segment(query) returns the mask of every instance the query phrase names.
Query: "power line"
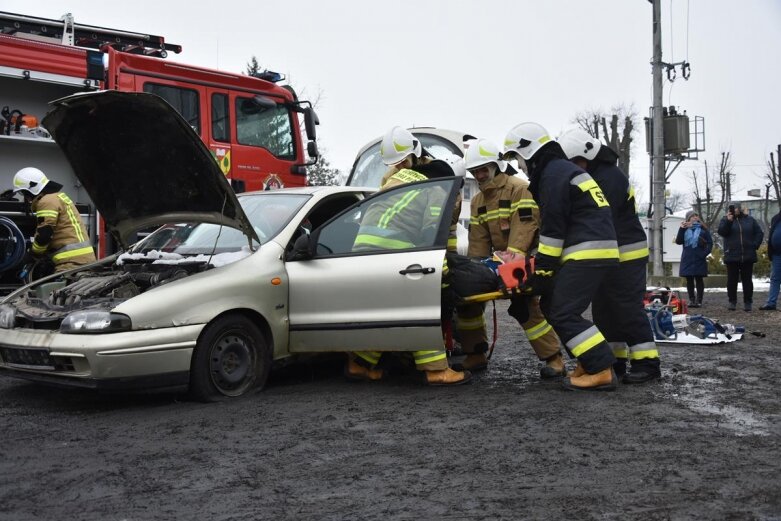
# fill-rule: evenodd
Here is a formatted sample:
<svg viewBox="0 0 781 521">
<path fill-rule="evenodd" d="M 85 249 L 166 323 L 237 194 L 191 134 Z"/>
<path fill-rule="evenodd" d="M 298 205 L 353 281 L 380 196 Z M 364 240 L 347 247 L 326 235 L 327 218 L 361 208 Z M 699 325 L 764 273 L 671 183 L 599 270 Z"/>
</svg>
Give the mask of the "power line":
<svg viewBox="0 0 781 521">
<path fill-rule="evenodd" d="M 689 0 L 687 0 L 687 4 L 686 25 L 686 60 L 688 63 L 689 59 L 689 23 L 690 5 Z"/>
</svg>

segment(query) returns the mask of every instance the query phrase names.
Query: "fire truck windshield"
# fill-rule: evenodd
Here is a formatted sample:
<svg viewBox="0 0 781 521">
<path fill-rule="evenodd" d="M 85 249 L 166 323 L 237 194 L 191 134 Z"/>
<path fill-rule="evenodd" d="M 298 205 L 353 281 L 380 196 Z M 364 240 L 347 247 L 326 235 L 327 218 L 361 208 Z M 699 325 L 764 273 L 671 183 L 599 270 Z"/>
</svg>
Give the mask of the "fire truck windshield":
<svg viewBox="0 0 781 521">
<path fill-rule="evenodd" d="M 236 112 L 237 140 L 239 144 L 265 148 L 275 156 L 282 159 L 295 159 L 295 143 L 290 109 L 286 105 L 280 104 L 270 107 L 261 106 L 251 98 L 237 97 L 236 102 Z"/>
</svg>

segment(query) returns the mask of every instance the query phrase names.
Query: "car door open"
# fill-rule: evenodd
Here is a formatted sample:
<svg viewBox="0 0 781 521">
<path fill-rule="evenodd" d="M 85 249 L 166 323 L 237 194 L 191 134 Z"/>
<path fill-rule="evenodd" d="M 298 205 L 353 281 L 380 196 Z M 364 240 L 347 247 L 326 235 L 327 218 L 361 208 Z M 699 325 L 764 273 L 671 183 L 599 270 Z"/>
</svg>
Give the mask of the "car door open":
<svg viewBox="0 0 781 521">
<path fill-rule="evenodd" d="M 312 233 L 307 239 L 310 251 L 299 260 L 289 260 L 286 264 L 290 285 L 289 311 L 291 352 L 345 351 L 364 349 L 406 351 L 442 348 L 441 313 L 441 288 L 442 270 L 453 206 L 462 180 L 454 177 L 404 185 L 378 193 L 345 211 Z"/>
</svg>

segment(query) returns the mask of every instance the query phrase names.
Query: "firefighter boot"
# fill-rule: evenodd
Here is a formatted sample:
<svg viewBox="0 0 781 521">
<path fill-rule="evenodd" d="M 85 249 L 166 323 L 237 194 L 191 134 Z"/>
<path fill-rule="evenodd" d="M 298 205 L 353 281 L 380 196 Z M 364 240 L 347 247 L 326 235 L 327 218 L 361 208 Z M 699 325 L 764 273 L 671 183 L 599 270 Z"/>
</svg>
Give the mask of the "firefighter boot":
<svg viewBox="0 0 781 521">
<path fill-rule="evenodd" d="M 619 382 L 622 381 L 627 371 L 627 358 L 618 358 L 618 356 L 613 364 L 613 369 Z"/>
<path fill-rule="evenodd" d="M 568 378 L 564 379 L 563 388 L 567 390 L 610 391 L 614 391 L 617 386 L 617 378 L 611 366 L 595 374 L 590 374 L 586 373 L 581 376 Z"/>
<path fill-rule="evenodd" d="M 448 368 L 443 370 L 431 370 L 425 371 L 426 379 L 426 383 L 431 386 L 447 386 L 464 384 L 470 382 L 472 377 L 470 371 L 455 371 L 452 369 Z"/>
<path fill-rule="evenodd" d="M 661 378 L 660 363 L 659 359 L 644 359 L 640 360 L 636 360 L 631 363 L 630 371 L 623 378 L 622 383 L 627 384 L 640 384 L 657 379 Z"/>
<path fill-rule="evenodd" d="M 580 377 L 586 374 L 586 373 L 579 361 L 574 370 L 567 373 L 566 376 L 569 378 L 573 378 Z"/>
<path fill-rule="evenodd" d="M 489 362 L 485 353 L 468 353 L 462 362 L 453 365 L 453 369 L 460 371 L 480 372 L 486 370 Z"/>
<path fill-rule="evenodd" d="M 351 358 L 349 358 L 344 370 L 344 375 L 348 380 L 355 381 L 377 381 L 381 379 L 383 375 L 383 370 L 376 368 L 370 368 L 360 364 Z"/>
<path fill-rule="evenodd" d="M 551 379 L 565 376 L 566 372 L 563 359 L 561 353 L 557 353 L 546 360 L 546 366 L 540 370 L 540 375 L 541 379 Z"/>
</svg>

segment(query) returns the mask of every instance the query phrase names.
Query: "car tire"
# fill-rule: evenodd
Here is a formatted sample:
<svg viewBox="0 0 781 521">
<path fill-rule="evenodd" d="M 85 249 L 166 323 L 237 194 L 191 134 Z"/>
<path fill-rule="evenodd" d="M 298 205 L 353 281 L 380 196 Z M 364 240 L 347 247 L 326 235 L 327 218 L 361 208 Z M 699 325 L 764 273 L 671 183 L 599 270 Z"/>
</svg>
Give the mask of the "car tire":
<svg viewBox="0 0 781 521">
<path fill-rule="evenodd" d="M 192 397 L 198 401 L 212 402 L 241 397 L 254 390 L 260 390 L 266 384 L 272 361 L 272 351 L 260 330 L 249 318 L 241 315 L 227 315 L 217 319 L 205 329 L 198 340 L 191 364 L 189 392 Z"/>
</svg>

